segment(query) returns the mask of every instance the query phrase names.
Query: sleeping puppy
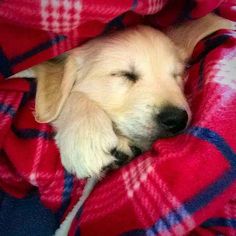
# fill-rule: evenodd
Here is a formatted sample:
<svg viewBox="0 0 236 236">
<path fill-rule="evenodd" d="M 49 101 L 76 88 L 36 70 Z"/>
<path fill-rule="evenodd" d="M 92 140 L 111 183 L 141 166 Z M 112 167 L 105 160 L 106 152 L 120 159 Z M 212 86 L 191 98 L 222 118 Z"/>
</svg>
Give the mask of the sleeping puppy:
<svg viewBox="0 0 236 236">
<path fill-rule="evenodd" d="M 55 128 L 57 133 L 55 139 L 61 154 L 62 163 L 67 170 L 80 178 L 99 176 L 104 168 L 112 164 L 125 161 L 133 157 L 138 149 L 144 151 L 148 149 L 154 141 L 160 138 L 176 135 L 186 128 L 191 118 L 191 112 L 183 92 L 185 62 L 191 54 L 194 47 L 199 40 L 211 33 L 222 28 L 230 28 L 230 22 L 211 14 L 198 20 L 192 21 L 169 29 L 164 33 L 147 26 L 138 26 L 106 36 L 94 39 L 75 49 L 58 59 L 43 63 L 33 68 L 37 78 L 38 84 L 36 98 L 35 116 L 38 122 L 50 122 Z"/>
</svg>

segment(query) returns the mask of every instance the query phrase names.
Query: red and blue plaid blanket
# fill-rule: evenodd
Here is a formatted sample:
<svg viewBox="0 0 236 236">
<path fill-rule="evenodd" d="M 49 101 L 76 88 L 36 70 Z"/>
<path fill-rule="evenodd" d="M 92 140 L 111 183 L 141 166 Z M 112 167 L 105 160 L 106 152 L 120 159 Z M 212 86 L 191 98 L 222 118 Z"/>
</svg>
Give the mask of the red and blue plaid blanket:
<svg viewBox="0 0 236 236">
<path fill-rule="evenodd" d="M 193 114 L 193 118 L 190 128 L 183 134 L 176 137 L 157 141 L 150 150 L 120 169 L 110 174 L 96 186 L 94 190 L 74 219 L 70 231 L 70 235 L 204 235 L 236 235 L 236 60 L 236 31 L 221 30 L 201 41 L 195 49 L 191 59 L 186 86 L 186 92 Z M 145 23 L 162 28 L 185 19 L 199 18 L 212 11 L 226 18 L 236 21 L 236 2 L 228 0 L 205 1 L 197 0 L 147 0 L 125 0 L 121 1 L 91 0 L 45 0 L 27 1 L 8 0 L 0 2 L 0 173 L 0 188 L 16 197 L 22 197 L 36 188 L 43 203 L 55 212 L 62 221 L 68 212 L 81 196 L 85 181 L 78 180 L 64 170 L 61 164 L 59 152 L 53 140 L 54 132 L 50 125 L 35 122 L 33 114 L 34 107 L 35 83 L 32 79 L 18 79 L 4 80 L 8 76 L 55 56 L 77 46 L 91 38 L 117 29 L 140 23 Z"/>
</svg>

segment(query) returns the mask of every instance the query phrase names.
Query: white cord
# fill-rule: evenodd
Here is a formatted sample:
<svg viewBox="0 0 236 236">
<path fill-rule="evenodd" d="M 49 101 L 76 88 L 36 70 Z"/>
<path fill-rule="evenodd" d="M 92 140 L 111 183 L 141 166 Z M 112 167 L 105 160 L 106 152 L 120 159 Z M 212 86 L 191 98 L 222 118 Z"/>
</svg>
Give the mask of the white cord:
<svg viewBox="0 0 236 236">
<path fill-rule="evenodd" d="M 68 215 L 67 216 L 55 233 L 55 236 L 67 236 L 72 222 L 76 214 L 82 206 L 92 191 L 98 180 L 97 178 L 89 178 L 84 188 L 83 193 L 79 200 Z"/>
</svg>

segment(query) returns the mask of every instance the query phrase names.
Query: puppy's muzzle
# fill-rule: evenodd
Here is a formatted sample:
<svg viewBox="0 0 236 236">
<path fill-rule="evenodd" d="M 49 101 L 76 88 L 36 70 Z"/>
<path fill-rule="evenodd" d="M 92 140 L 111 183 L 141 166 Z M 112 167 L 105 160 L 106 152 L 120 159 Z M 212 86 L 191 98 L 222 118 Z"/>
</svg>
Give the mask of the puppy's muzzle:
<svg viewBox="0 0 236 236">
<path fill-rule="evenodd" d="M 179 133 L 185 129 L 188 123 L 189 118 L 188 115 L 187 111 L 177 107 L 173 106 L 167 106 L 163 108 L 162 108 L 161 112 L 157 115 L 156 120 L 158 124 L 164 135 L 167 134 L 168 136 L 170 135 L 174 135 Z"/>
</svg>

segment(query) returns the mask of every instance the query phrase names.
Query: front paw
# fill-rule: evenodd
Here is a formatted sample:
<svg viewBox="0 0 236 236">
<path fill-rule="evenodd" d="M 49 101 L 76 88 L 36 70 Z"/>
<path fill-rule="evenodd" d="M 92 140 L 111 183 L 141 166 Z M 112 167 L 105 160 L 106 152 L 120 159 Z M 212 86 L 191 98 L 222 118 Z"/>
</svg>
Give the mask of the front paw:
<svg viewBox="0 0 236 236">
<path fill-rule="evenodd" d="M 55 138 L 58 146 L 60 150 L 62 163 L 66 170 L 80 178 L 94 177 L 99 178 L 103 175 L 105 171 L 112 169 L 116 169 L 130 161 L 133 157 L 139 155 L 141 151 L 137 148 L 133 146 L 130 146 L 129 141 L 123 138 L 119 137 L 111 130 L 107 130 L 106 135 L 100 132 L 94 134 L 90 136 L 85 139 L 81 134 L 85 135 L 84 132 L 80 133 L 81 129 L 76 130 L 73 126 L 71 129 L 67 129 L 62 132 L 58 132 Z"/>
<path fill-rule="evenodd" d="M 104 167 L 114 162 L 115 158 L 111 155 L 110 151 L 118 146 L 118 138 L 113 129 L 112 122 L 106 113 L 95 103 L 89 99 L 83 93 L 75 92 L 70 94 L 58 118 L 53 123 L 57 131 L 57 133 L 55 137 L 57 145 L 60 151 L 62 163 L 66 170 L 80 178 L 93 177 L 99 177 Z"/>
<path fill-rule="evenodd" d="M 99 153 L 91 153 L 91 152 L 88 154 L 83 153 L 78 153 L 78 157 L 79 156 L 79 154 L 81 158 L 78 158 L 77 155 L 66 156 L 62 157 L 62 164 L 67 171 L 75 175 L 79 178 L 84 178 L 93 177 L 100 178 L 103 174 L 104 166 L 108 166 L 113 164 L 115 160 L 114 156 L 108 153 L 103 152 L 98 154 Z M 82 158 L 81 156 L 82 154 L 83 156 Z"/>
<path fill-rule="evenodd" d="M 122 166 L 126 164 L 130 161 L 135 157 L 139 156 L 141 153 L 142 152 L 141 149 L 140 149 L 130 142 L 130 140 L 124 137 L 120 136 L 118 136 L 118 143 L 117 147 L 111 150 L 111 154 L 115 159 L 115 161 L 109 165 L 104 168 L 104 170 L 108 170 L 117 169 Z"/>
<path fill-rule="evenodd" d="M 128 154 L 116 148 L 111 151 L 112 156 L 116 157 L 115 158 L 115 161 L 109 165 L 104 168 L 104 170 L 118 169 L 120 167 L 126 164 L 132 160 L 134 158 L 138 156 L 142 153 L 141 149 L 135 146 L 131 146 L 129 151 Z"/>
<path fill-rule="evenodd" d="M 82 128 L 78 129 L 77 130 L 73 126 L 71 130 L 67 129 L 62 132 L 58 132 L 56 136 L 56 142 L 59 148 L 61 155 L 62 164 L 69 173 L 75 174 L 79 178 L 95 177 L 99 178 L 101 174 L 104 167 L 111 164 L 115 161 L 115 157 L 109 152 L 117 146 L 118 141 L 117 137 L 112 130 L 105 135 L 101 132 L 95 132 L 92 136 L 92 134 L 85 137 L 85 131 L 81 132 Z"/>
</svg>

